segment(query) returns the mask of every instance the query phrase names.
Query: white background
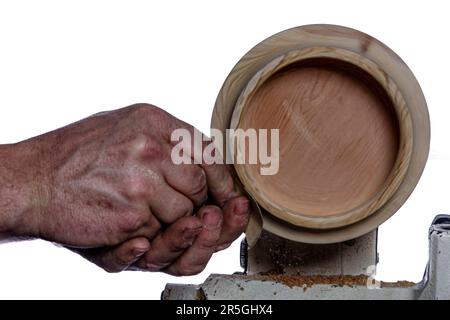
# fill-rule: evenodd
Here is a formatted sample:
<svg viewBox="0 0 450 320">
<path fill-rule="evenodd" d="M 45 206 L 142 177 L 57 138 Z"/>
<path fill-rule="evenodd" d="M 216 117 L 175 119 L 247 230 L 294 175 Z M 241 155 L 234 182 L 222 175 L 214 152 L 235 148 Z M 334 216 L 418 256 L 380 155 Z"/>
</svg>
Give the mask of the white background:
<svg viewBox="0 0 450 320">
<path fill-rule="evenodd" d="M 54 129 L 100 111 L 121 107 L 137 102 L 147 102 L 155 104 L 208 133 L 211 114 L 217 93 L 232 67 L 251 47 L 272 34 L 291 27 L 313 23 L 339 24 L 359 29 L 381 40 L 401 56 L 418 78 L 428 102 L 432 126 L 431 154 L 424 175 L 412 196 L 397 214 L 380 228 L 379 242 L 380 262 L 377 277 L 386 280 L 421 280 L 428 256 L 427 230 L 432 219 L 438 213 L 450 213 L 449 195 L 450 153 L 448 142 L 450 135 L 448 98 L 450 66 L 448 62 L 450 23 L 448 1 L 367 1 L 180 1 L 59 1 L 15 1 L 0 1 L 0 143 L 12 143 Z M 158 299 L 166 282 L 184 282 L 199 283 L 210 273 L 231 273 L 239 269 L 238 241 L 232 248 L 216 255 L 201 276 L 176 278 L 157 273 L 135 273 L 107 274 L 71 252 L 41 241 L 0 244 L 0 298 L 131 298 Z"/>
</svg>

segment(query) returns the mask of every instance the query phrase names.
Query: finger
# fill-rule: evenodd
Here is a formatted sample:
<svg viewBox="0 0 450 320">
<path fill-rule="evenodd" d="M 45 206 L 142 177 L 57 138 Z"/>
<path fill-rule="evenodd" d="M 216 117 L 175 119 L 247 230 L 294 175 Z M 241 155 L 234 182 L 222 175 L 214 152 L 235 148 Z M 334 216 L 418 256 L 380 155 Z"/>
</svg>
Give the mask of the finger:
<svg viewBox="0 0 450 320">
<path fill-rule="evenodd" d="M 162 164 L 162 170 L 167 183 L 173 188 L 187 197 L 198 207 L 202 205 L 207 199 L 207 182 L 205 173 L 201 167 L 192 163 L 188 160 L 180 164 L 175 164 L 171 161 L 164 161 Z"/>
<path fill-rule="evenodd" d="M 192 214 L 193 204 L 190 199 L 169 185 L 167 179 L 161 169 L 161 166 L 169 166 L 172 162 L 168 154 L 168 145 L 160 143 L 141 134 L 133 143 L 132 153 L 134 157 L 138 157 L 142 160 L 153 162 L 156 161 L 157 169 L 143 166 L 136 166 L 132 175 L 127 178 L 131 181 L 127 184 L 128 188 L 124 191 L 134 199 L 141 199 L 146 200 L 153 214 L 162 222 L 169 224 L 173 222 L 180 217 Z M 184 176 L 175 177 L 172 175 L 171 180 L 183 180 Z M 189 176 L 195 176 L 192 172 Z"/>
<path fill-rule="evenodd" d="M 141 257 L 144 253 L 148 251 L 150 247 L 149 241 L 143 237 L 138 237 L 126 241 L 119 245 L 114 247 L 98 250 L 99 249 L 76 250 L 79 254 L 101 267 L 108 272 L 119 272 L 126 269 Z"/>
<path fill-rule="evenodd" d="M 139 237 L 144 237 L 148 239 L 153 239 L 160 231 L 162 226 L 160 221 L 150 212 L 149 208 L 146 208 L 145 215 L 141 215 L 143 218 L 137 223 L 133 220 L 126 222 L 129 224 L 134 225 L 134 227 L 123 230 L 123 238 L 119 242 L 127 241 L 127 239 Z M 122 229 L 126 227 L 125 225 L 122 225 Z"/>
<path fill-rule="evenodd" d="M 184 137 L 180 138 L 176 136 L 171 141 L 172 145 L 177 145 L 179 149 L 183 151 L 183 155 L 191 158 L 195 164 L 199 164 L 203 169 L 206 175 L 206 179 L 208 190 L 220 206 L 223 206 L 226 201 L 231 198 L 239 195 L 239 191 L 233 180 L 228 168 L 224 163 L 222 156 L 211 140 L 195 128 L 180 122 L 180 126 L 189 132 L 189 137 Z"/>
<path fill-rule="evenodd" d="M 201 272 L 205 267 L 215 250 L 218 241 L 220 237 L 222 222 L 222 214 L 220 208 L 213 206 L 205 206 L 199 210 L 198 215 L 201 217 L 203 225 L 203 229 L 197 237 L 191 247 L 190 247 L 172 264 L 162 271 L 170 274 L 179 276 L 184 275 L 193 275 Z"/>
<path fill-rule="evenodd" d="M 149 205 L 152 212 L 160 221 L 167 224 L 171 224 L 181 217 L 186 216 L 192 215 L 194 205 L 191 200 L 165 183 L 158 185 L 153 195 L 149 201 Z"/>
<path fill-rule="evenodd" d="M 230 246 L 232 242 L 238 238 L 245 230 L 249 220 L 249 200 L 245 197 L 241 196 L 228 200 L 223 209 L 223 223 L 220 238 L 217 246 L 216 251 L 222 250 Z"/>
<path fill-rule="evenodd" d="M 129 152 L 135 157 L 147 164 L 153 164 L 150 168 L 138 168 L 135 180 L 141 182 L 137 184 L 137 190 L 132 190 L 136 194 L 142 194 L 151 189 L 156 185 L 167 183 L 174 189 L 189 198 L 196 206 L 200 206 L 207 198 L 206 178 L 204 172 L 201 167 L 193 163 L 190 157 L 183 153 L 177 157 L 181 156 L 181 163 L 173 159 L 172 152 L 172 146 L 167 143 L 162 143 L 144 135 L 139 135 L 133 142 Z M 156 165 L 158 169 L 150 169 Z M 146 183 L 149 186 L 145 187 Z"/>
<path fill-rule="evenodd" d="M 213 141 L 195 128 L 192 127 L 193 137 L 202 140 L 200 147 L 196 140 L 189 146 L 191 147 L 190 154 L 193 160 L 201 166 L 205 173 L 208 190 L 219 206 L 223 206 L 228 199 L 239 195 L 238 189 L 221 154 Z M 196 152 L 201 146 L 201 153 Z"/>
<path fill-rule="evenodd" d="M 161 233 L 151 241 L 151 249 L 142 256 L 135 264 L 136 267 L 143 270 L 152 271 L 157 271 L 167 266 L 179 257 L 187 248 L 191 246 L 197 236 L 202 230 L 202 223 L 199 218 L 190 216 L 181 218 L 168 227 L 163 233 Z"/>
<path fill-rule="evenodd" d="M 228 170 L 227 165 L 223 164 L 203 164 L 202 167 L 205 171 L 208 189 L 208 190 L 220 206 L 223 206 L 226 202 L 228 200 L 239 195 L 240 193 L 231 175 Z"/>
</svg>

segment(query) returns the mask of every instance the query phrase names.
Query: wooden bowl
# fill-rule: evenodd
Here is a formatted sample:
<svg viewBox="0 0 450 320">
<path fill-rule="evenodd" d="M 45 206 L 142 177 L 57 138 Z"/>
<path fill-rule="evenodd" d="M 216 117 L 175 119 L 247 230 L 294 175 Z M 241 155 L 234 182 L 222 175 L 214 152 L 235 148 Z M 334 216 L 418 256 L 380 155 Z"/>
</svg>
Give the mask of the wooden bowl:
<svg viewBox="0 0 450 320">
<path fill-rule="evenodd" d="M 212 127 L 221 129 L 279 129 L 280 146 L 278 174 L 272 175 L 260 175 L 261 164 L 234 164 L 236 178 L 263 209 L 263 227 L 273 233 L 292 240 L 313 243 L 327 243 L 347 240 L 364 234 L 374 229 L 397 211 L 415 187 L 426 163 L 429 146 L 429 118 L 425 100 L 419 85 L 410 70 L 396 54 L 374 38 L 353 29 L 328 25 L 308 25 L 284 31 L 265 40 L 252 49 L 239 61 L 226 80 L 217 99 L 212 120 Z M 237 145 L 236 150 L 248 150 L 248 145 Z"/>
</svg>

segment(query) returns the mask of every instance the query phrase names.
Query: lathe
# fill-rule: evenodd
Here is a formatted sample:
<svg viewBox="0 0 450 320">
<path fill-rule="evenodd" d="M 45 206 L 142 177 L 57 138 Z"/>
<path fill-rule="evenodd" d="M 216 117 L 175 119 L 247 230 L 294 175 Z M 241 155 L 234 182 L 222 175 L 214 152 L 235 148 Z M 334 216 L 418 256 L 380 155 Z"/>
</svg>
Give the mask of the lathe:
<svg viewBox="0 0 450 320">
<path fill-rule="evenodd" d="M 262 160 L 255 163 L 235 162 L 230 168 L 237 182 L 252 200 L 252 214 L 241 249 L 241 265 L 245 271 L 229 275 L 211 274 L 202 285 L 168 284 L 162 294 L 162 299 L 450 299 L 450 216 L 438 215 L 432 223 L 429 232 L 429 261 L 422 281 L 416 284 L 405 281 L 386 283 L 373 279 L 378 260 L 377 243 L 377 228 L 400 208 L 414 189 L 424 169 L 429 151 L 430 127 L 427 105 L 421 89 L 412 72 L 394 52 L 381 42 L 359 31 L 335 25 L 307 25 L 283 31 L 268 38 L 251 49 L 236 65 L 226 80 L 217 98 L 212 118 L 212 127 L 225 133 L 227 129 L 279 129 L 279 172 L 271 175 L 261 174 Z M 222 152 L 246 159 L 250 150 L 244 138 L 233 147 L 221 146 Z"/>
</svg>

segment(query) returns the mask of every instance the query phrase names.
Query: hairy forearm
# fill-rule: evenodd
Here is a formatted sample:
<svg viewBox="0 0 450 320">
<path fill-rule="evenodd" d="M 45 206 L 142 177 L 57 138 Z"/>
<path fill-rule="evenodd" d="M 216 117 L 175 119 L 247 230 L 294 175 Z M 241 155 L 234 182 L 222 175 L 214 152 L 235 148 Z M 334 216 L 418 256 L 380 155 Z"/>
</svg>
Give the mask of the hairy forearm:
<svg viewBox="0 0 450 320">
<path fill-rule="evenodd" d="M 33 225 L 36 225 L 38 201 L 41 197 L 36 186 L 38 182 L 37 175 L 31 168 L 31 164 L 38 160 L 33 149 L 26 143 L 0 145 L 0 240 L 15 237 L 27 237 L 36 235 Z"/>
</svg>

